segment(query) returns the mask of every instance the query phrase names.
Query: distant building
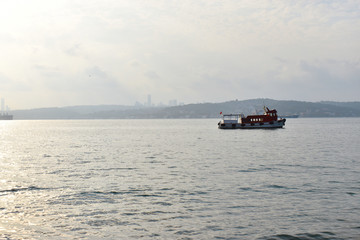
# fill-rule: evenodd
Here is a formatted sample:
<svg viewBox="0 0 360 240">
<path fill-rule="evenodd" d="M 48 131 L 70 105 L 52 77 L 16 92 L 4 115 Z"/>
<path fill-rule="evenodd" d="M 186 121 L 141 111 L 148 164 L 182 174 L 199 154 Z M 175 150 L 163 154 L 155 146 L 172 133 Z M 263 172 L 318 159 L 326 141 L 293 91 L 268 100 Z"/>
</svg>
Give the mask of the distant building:
<svg viewBox="0 0 360 240">
<path fill-rule="evenodd" d="M 166 105 L 161 102 L 157 104 L 157 106 L 162 107 L 164 107 Z"/>
<path fill-rule="evenodd" d="M 5 102 L 3 97 L 1 100 L 1 107 L 0 120 L 11 120 L 13 119 L 13 115 L 9 115 L 8 112 L 9 112 L 9 108 L 10 107 L 6 106 L 6 111 L 5 108 Z"/>
<path fill-rule="evenodd" d="M 137 100 L 134 105 L 134 106 L 138 107 L 142 107 L 144 105 L 139 102 Z"/>
<path fill-rule="evenodd" d="M 5 112 L 5 103 L 4 98 L 1 98 L 1 114 L 4 114 Z"/>
<path fill-rule="evenodd" d="M 177 106 L 177 101 L 175 98 L 174 100 L 170 100 L 169 102 L 169 106 Z"/>
</svg>

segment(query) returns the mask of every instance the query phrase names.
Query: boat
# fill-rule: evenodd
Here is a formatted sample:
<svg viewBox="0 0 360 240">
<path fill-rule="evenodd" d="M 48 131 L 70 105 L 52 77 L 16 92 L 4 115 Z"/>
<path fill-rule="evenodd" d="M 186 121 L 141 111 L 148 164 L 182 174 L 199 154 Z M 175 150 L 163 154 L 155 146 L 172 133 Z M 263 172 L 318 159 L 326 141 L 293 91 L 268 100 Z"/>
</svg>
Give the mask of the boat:
<svg viewBox="0 0 360 240">
<path fill-rule="evenodd" d="M 285 125 L 286 119 L 284 118 L 278 118 L 277 111 L 276 109 L 271 110 L 264 106 L 264 115 L 249 115 L 245 117 L 243 114 L 224 114 L 220 113 L 222 116 L 222 120 L 218 124 L 218 128 L 221 129 L 264 129 L 281 128 Z"/>
</svg>

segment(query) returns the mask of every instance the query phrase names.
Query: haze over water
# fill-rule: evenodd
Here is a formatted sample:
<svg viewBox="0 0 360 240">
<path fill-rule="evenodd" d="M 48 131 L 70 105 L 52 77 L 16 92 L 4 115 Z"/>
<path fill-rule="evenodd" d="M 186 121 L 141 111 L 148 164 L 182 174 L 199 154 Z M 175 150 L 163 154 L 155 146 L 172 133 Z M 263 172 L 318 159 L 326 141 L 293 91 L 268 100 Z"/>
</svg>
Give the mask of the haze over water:
<svg viewBox="0 0 360 240">
<path fill-rule="evenodd" d="M 17 239 L 253 239 L 341 239 L 356 239 L 360 237 L 360 165 L 359 160 L 360 118 L 334 118 L 330 119 L 288 119 L 284 129 L 268 130 L 217 130 L 217 119 L 177 120 L 84 120 L 0 121 L 0 238 Z"/>
</svg>

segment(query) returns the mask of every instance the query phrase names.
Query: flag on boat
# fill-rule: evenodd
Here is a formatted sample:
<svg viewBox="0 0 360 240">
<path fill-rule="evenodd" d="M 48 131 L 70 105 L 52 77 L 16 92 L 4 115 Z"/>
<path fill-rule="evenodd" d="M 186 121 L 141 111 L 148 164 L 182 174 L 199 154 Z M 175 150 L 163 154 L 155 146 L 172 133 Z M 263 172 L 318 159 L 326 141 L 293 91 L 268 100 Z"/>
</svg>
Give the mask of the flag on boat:
<svg viewBox="0 0 360 240">
<path fill-rule="evenodd" d="M 220 116 L 222 113 L 223 112 L 220 112 Z"/>
</svg>

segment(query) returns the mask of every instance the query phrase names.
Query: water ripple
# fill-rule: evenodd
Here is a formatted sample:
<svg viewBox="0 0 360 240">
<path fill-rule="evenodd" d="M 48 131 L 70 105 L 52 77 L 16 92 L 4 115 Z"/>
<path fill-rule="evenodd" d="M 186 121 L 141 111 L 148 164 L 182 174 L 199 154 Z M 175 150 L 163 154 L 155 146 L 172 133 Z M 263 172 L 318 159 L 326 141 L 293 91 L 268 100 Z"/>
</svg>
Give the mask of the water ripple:
<svg viewBox="0 0 360 240">
<path fill-rule="evenodd" d="M 0 137 L 4 140 L 0 146 L 0 238 L 9 239 L 259 239 L 289 239 L 304 240 L 355 239 L 360 235 L 359 210 L 360 183 L 359 178 L 359 146 L 360 118 L 344 119 L 299 119 L 289 122 L 286 128 L 278 131 L 218 131 L 213 119 L 169 120 L 120 120 L 16 121 L 16 128 L 1 132 Z"/>
<path fill-rule="evenodd" d="M 335 236 L 337 235 L 331 232 L 321 232 L 323 233 L 315 234 L 309 233 L 305 233 L 293 235 L 284 234 L 280 234 L 268 237 L 263 237 L 257 239 L 261 240 L 343 240 L 343 238 L 339 238 Z"/>
</svg>

